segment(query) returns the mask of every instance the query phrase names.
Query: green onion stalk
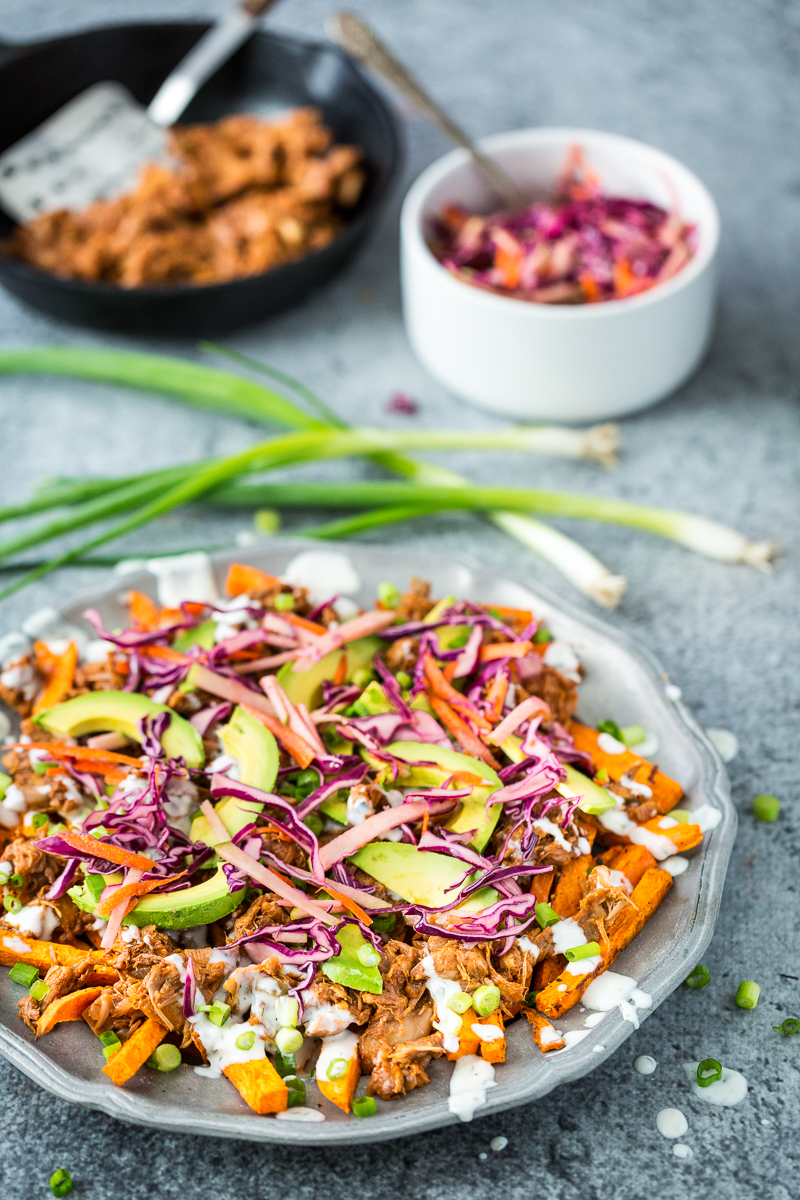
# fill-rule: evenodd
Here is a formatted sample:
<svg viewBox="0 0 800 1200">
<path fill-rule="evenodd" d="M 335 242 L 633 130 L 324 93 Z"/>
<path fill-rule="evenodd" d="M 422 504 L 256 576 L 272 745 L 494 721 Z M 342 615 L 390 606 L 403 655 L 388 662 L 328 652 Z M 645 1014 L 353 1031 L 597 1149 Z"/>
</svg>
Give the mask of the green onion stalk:
<svg viewBox="0 0 800 1200">
<path fill-rule="evenodd" d="M 290 376 L 227 348 L 204 342 L 203 348 L 226 356 L 287 386 L 316 411 L 311 416 L 279 393 L 233 374 L 188 361 L 131 352 L 87 350 L 67 347 L 32 347 L 0 352 L 0 374 L 25 373 L 64 375 L 118 383 L 168 395 L 204 408 L 270 424 L 292 424 L 306 428 L 345 428 L 344 422 L 313 393 Z M 614 608 L 626 590 L 625 578 L 613 575 L 599 560 L 570 539 L 528 516 L 496 512 L 489 514 L 497 525 L 560 568 L 575 585 L 607 608 Z M 495 448 L 509 448 L 593 459 L 609 466 L 615 462 L 619 439 L 616 426 L 606 424 L 583 432 L 552 427 L 520 427 L 493 435 Z M 124 483 L 137 483 L 145 476 L 123 481 L 56 481 L 41 488 L 30 505 L 0 510 L 0 519 L 29 515 L 60 504 L 77 503 L 105 494 Z M 386 469 L 416 481 L 458 486 L 469 485 L 467 480 L 444 468 L 404 457 L 391 449 L 370 456 Z M 383 509 L 352 519 L 342 536 L 400 520 L 427 515 L 429 508 L 416 507 L 403 509 Z M 460 446 L 486 448 L 486 436 L 467 434 Z M 336 536 L 331 525 L 327 537 Z M 70 487 L 76 488 L 71 500 Z"/>
</svg>

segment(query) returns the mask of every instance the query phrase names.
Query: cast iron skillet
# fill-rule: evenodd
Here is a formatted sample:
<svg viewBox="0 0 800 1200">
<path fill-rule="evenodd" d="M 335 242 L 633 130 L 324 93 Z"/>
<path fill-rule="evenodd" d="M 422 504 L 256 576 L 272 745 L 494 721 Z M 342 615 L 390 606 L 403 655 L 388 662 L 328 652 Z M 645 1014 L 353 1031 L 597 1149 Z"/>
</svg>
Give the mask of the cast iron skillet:
<svg viewBox="0 0 800 1200">
<path fill-rule="evenodd" d="M 196 336 L 215 334 L 251 322 L 288 306 L 342 269 L 375 222 L 400 163 L 398 122 L 383 99 L 346 55 L 332 46 L 259 31 L 205 85 L 185 113 L 183 121 L 210 121 L 229 113 L 251 111 L 264 116 L 297 105 L 319 105 L 337 140 L 363 146 L 369 178 L 363 197 L 343 232 L 327 247 L 299 261 L 253 277 L 208 286 L 172 286 L 130 289 L 61 279 L 0 254 L 0 283 L 22 301 L 60 320 L 130 333 Z M 6 149 L 92 83 L 108 79 L 124 84 L 146 106 L 165 77 L 209 26 L 206 22 L 174 22 L 103 27 L 26 46 L 0 44 L 0 150 Z M 0 212 L 0 237 L 6 237 L 14 226 L 12 220 Z"/>
</svg>

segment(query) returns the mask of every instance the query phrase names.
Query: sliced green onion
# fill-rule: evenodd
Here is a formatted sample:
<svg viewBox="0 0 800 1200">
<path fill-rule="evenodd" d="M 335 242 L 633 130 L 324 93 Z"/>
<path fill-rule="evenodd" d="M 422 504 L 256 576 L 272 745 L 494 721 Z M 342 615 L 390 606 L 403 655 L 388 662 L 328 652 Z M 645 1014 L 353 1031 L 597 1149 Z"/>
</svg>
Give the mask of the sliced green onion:
<svg viewBox="0 0 800 1200">
<path fill-rule="evenodd" d="M 377 592 L 378 598 L 383 606 L 387 608 L 393 609 L 397 608 L 402 598 L 399 590 L 393 583 L 387 582 L 383 582 L 378 585 Z"/>
<path fill-rule="evenodd" d="M 363 1096 L 359 1097 L 355 1097 L 352 1102 L 352 1111 L 354 1116 L 361 1118 L 366 1118 L 376 1115 L 377 1111 L 377 1105 L 374 1097 L 368 1096 Z"/>
<path fill-rule="evenodd" d="M 104 1057 L 108 1060 L 121 1048 L 122 1042 L 114 1031 L 107 1031 L 98 1035 L 103 1048 Z"/>
<path fill-rule="evenodd" d="M 38 775 L 45 775 L 48 768 L 48 764 L 41 761 L 35 761 L 32 765 L 33 772 Z"/>
<path fill-rule="evenodd" d="M 472 996 L 472 1006 L 477 1015 L 484 1017 L 488 1016 L 495 1012 L 500 1005 L 502 996 L 499 988 L 495 985 L 481 985 Z"/>
<path fill-rule="evenodd" d="M 276 611 L 292 611 L 295 607 L 295 601 L 294 596 L 290 593 L 279 593 L 274 600 L 274 607 Z"/>
<path fill-rule="evenodd" d="M 410 688 L 413 682 L 412 678 L 405 672 L 401 670 L 397 672 L 396 677 L 397 682 L 401 689 L 406 690 Z"/>
<path fill-rule="evenodd" d="M 181 1065 L 182 1059 L 181 1053 L 178 1047 L 169 1043 L 162 1043 L 155 1050 L 147 1061 L 146 1065 L 161 1072 L 171 1072 Z"/>
<path fill-rule="evenodd" d="M 601 785 L 607 784 L 610 780 L 609 773 L 605 767 L 601 767 L 597 772 L 594 778 L 595 782 Z"/>
<path fill-rule="evenodd" d="M 690 810 L 678 809 L 671 809 L 668 815 L 674 820 L 680 823 L 692 824 L 692 823 Z"/>
<path fill-rule="evenodd" d="M 598 732 L 608 734 L 616 739 L 617 741 L 622 742 L 622 732 L 619 726 L 611 719 L 604 719 L 598 723 L 597 728 Z"/>
<path fill-rule="evenodd" d="M 535 644 L 546 644 L 551 642 L 554 640 L 551 632 L 544 626 L 540 626 L 535 633 L 532 640 Z"/>
<path fill-rule="evenodd" d="M 280 514 L 273 509 L 260 509 L 254 513 L 254 524 L 257 531 L 263 535 L 268 536 L 273 536 L 279 531 L 281 524 Z"/>
<path fill-rule="evenodd" d="M 629 747 L 638 745 L 645 740 L 646 732 L 642 725 L 634 725 L 620 728 L 620 739 L 624 745 Z"/>
<path fill-rule="evenodd" d="M 786 1035 L 794 1035 L 800 1033 L 800 1019 L 793 1017 L 789 1017 L 783 1020 L 781 1025 L 772 1027 L 773 1029 L 781 1032 Z"/>
<path fill-rule="evenodd" d="M 324 821 L 317 812 L 312 811 L 303 819 L 303 823 L 317 836 L 321 834 L 324 828 Z"/>
<path fill-rule="evenodd" d="M 710 981 L 711 977 L 708 968 L 702 965 L 697 965 L 684 980 L 686 986 L 692 989 L 698 989 L 706 986 Z"/>
<path fill-rule="evenodd" d="M 535 905 L 535 914 L 537 922 L 542 930 L 554 925 L 560 921 L 559 915 L 545 902 L 537 902 Z"/>
<path fill-rule="evenodd" d="M 304 1106 L 306 1101 L 306 1086 L 304 1082 L 295 1075 L 289 1075 L 284 1077 L 284 1083 L 287 1088 L 287 1108 Z"/>
<path fill-rule="evenodd" d="M 46 813 L 38 812 L 33 815 L 31 824 L 34 829 L 39 829 L 49 824 L 49 818 Z"/>
<path fill-rule="evenodd" d="M 277 1073 L 283 1078 L 290 1076 L 296 1075 L 296 1062 L 293 1054 L 283 1054 L 278 1050 L 276 1050 L 273 1061 Z"/>
<path fill-rule="evenodd" d="M 455 994 L 447 1000 L 446 1007 L 455 1012 L 463 1015 L 472 1005 L 472 998 L 470 994 L 462 991 Z"/>
<path fill-rule="evenodd" d="M 276 1018 L 280 1026 L 291 1029 L 297 1027 L 299 1019 L 299 1001 L 294 997 L 288 996 L 280 996 L 275 1003 L 275 1010 Z"/>
<path fill-rule="evenodd" d="M 70 1173 L 66 1169 L 60 1168 L 53 1173 L 50 1179 L 50 1186 L 52 1194 L 57 1197 L 62 1197 L 68 1194 L 72 1190 L 73 1184 Z"/>
<path fill-rule="evenodd" d="M 222 1027 L 229 1018 L 231 1009 L 229 1005 L 221 1002 L 209 1005 L 207 1004 L 197 1006 L 197 1011 L 205 1013 L 209 1021 L 219 1027 Z"/>
<path fill-rule="evenodd" d="M 568 962 L 575 962 L 587 958 L 601 955 L 601 948 L 595 940 L 582 945 L 567 949 L 564 952 Z"/>
<path fill-rule="evenodd" d="M 13 914 L 20 912 L 23 906 L 20 900 L 16 897 L 6 894 L 3 899 L 3 904 L 5 909 Z"/>
<path fill-rule="evenodd" d="M 238 1036 L 235 1043 L 238 1049 L 245 1051 L 252 1049 L 255 1043 L 255 1031 L 248 1031 Z"/>
<path fill-rule="evenodd" d="M 294 1054 L 302 1047 L 304 1039 L 302 1034 L 298 1029 L 280 1028 L 275 1036 L 275 1041 L 276 1045 L 282 1054 Z"/>
<path fill-rule="evenodd" d="M 346 1074 L 348 1067 L 348 1061 L 345 1059 L 334 1059 L 328 1065 L 326 1073 L 328 1079 L 332 1081 L 341 1078 Z"/>
<path fill-rule="evenodd" d="M 10 887 L 17 889 L 23 887 L 25 880 L 23 874 L 16 872 L 9 877 L 7 882 Z"/>
<path fill-rule="evenodd" d="M 9 973 L 9 978 L 13 981 L 25 987 L 29 988 L 38 977 L 39 973 L 38 968 L 34 966 L 22 963 L 16 963 L 11 969 Z"/>
<path fill-rule="evenodd" d="M 370 945 L 364 944 L 357 949 L 357 959 L 366 967 L 375 967 L 381 962 L 381 954 Z"/>
<path fill-rule="evenodd" d="M 697 1069 L 697 1082 L 699 1086 L 704 1088 L 709 1086 L 713 1083 L 722 1079 L 722 1066 L 718 1061 L 712 1058 L 708 1058 L 699 1063 Z"/>
<path fill-rule="evenodd" d="M 735 998 L 735 1002 L 740 1008 L 749 1009 L 754 1009 L 757 1005 L 761 990 L 760 985 L 752 981 L 741 981 L 738 987 Z"/>
<path fill-rule="evenodd" d="M 539 993 L 537 990 L 531 990 L 524 996 L 524 1004 L 529 1007 L 533 1008 L 536 1004 L 536 998 Z"/>
<path fill-rule="evenodd" d="M 396 922 L 396 917 L 393 913 L 388 915 L 374 915 L 372 918 L 372 929 L 378 932 L 389 932 L 394 929 Z"/>
<path fill-rule="evenodd" d="M 780 802 L 775 796 L 768 794 L 761 794 L 754 797 L 752 808 L 753 813 L 756 818 L 760 820 L 770 822 L 775 820 L 779 814 L 780 806 Z"/>
<path fill-rule="evenodd" d="M 353 672 L 353 683 L 357 686 L 363 689 L 373 680 L 373 672 L 368 668 L 362 667 Z"/>
</svg>

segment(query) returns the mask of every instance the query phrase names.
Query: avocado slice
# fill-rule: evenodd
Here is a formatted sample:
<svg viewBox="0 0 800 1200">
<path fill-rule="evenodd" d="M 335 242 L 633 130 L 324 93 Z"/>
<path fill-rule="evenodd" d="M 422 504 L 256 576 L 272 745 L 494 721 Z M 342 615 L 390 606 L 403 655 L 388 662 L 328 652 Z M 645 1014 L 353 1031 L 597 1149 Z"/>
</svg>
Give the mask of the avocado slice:
<svg viewBox="0 0 800 1200">
<path fill-rule="evenodd" d="M 340 954 L 330 959 L 322 964 L 322 971 L 332 982 L 348 987 L 374 994 L 381 994 L 383 989 L 383 981 L 377 966 L 365 966 L 358 957 L 358 952 L 363 946 L 372 949 L 355 924 L 347 923 L 335 935 L 342 948 Z"/>
<path fill-rule="evenodd" d="M 565 784 L 559 785 L 555 789 L 567 799 L 578 793 L 583 797 L 579 806 L 579 810 L 591 815 L 600 815 L 617 807 L 618 798 L 570 765 L 561 763 L 567 775 Z M 500 746 L 514 762 L 523 762 L 525 755 L 521 748 L 522 740 L 515 735 L 511 735 Z"/>
<path fill-rule="evenodd" d="M 183 757 L 188 767 L 198 768 L 204 764 L 205 756 L 200 734 L 190 723 L 165 705 L 156 703 L 144 695 L 120 691 L 93 691 L 73 698 L 39 714 L 33 720 L 49 732 L 62 736 L 79 737 L 88 734 L 110 731 L 120 732 L 132 741 L 143 742 L 138 723 L 143 717 L 163 712 L 170 715 L 170 723 L 162 739 L 164 750 L 170 758 Z"/>
<path fill-rule="evenodd" d="M 221 729 L 220 734 L 226 753 L 238 761 L 241 768 L 240 779 L 242 783 L 270 793 L 276 780 L 279 764 L 279 754 L 276 741 L 272 733 L 238 706 L 228 723 Z M 232 796 L 221 799 L 215 807 L 231 837 L 252 822 L 254 815 L 251 803 L 244 809 L 241 800 Z M 192 821 L 190 835 L 193 841 L 202 841 L 214 847 L 221 840 L 212 834 L 206 817 L 199 812 Z"/>
<path fill-rule="evenodd" d="M 302 702 L 310 709 L 318 707 L 322 700 L 322 682 L 333 680 L 343 655 L 347 654 L 346 682 L 352 682 L 354 673 L 360 670 L 372 668 L 374 657 L 384 645 L 377 637 L 371 636 L 348 643 L 344 649 L 331 652 L 304 672 L 297 672 L 292 663 L 285 664 L 277 674 L 277 679 L 292 702 L 296 704 Z"/>
<path fill-rule="evenodd" d="M 183 631 L 176 636 L 172 644 L 173 649 L 182 653 L 194 645 L 198 645 L 207 651 L 214 646 L 217 622 L 212 618 L 194 627 Z"/>
<path fill-rule="evenodd" d="M 383 714 L 396 711 L 389 700 L 383 687 L 376 679 L 369 683 L 353 706 L 360 716 Z"/>
<path fill-rule="evenodd" d="M 334 821 L 342 825 L 347 825 L 347 802 L 334 797 L 330 797 L 321 803 L 319 807 L 320 812 Z"/>
<path fill-rule="evenodd" d="M 363 847 L 349 860 L 406 901 L 433 907 L 441 907 L 453 900 L 455 893 L 446 889 L 457 883 L 464 875 L 466 867 L 463 862 L 440 853 L 420 850 L 408 843 L 379 841 Z M 487 887 L 477 892 L 461 905 L 458 911 L 466 913 L 480 910 L 495 902 L 498 897 L 495 889 Z"/>
<path fill-rule="evenodd" d="M 222 918 L 234 910 L 244 898 L 247 884 L 233 893 L 229 892 L 226 878 L 221 865 L 213 876 L 201 883 L 183 890 L 165 894 L 144 896 L 137 902 L 136 906 L 123 920 L 123 925 L 135 925 L 141 927 L 152 924 L 161 929 L 180 929 L 209 924 Z M 69 888 L 69 894 L 79 908 L 89 912 L 95 912 L 97 898 L 85 881 L 82 886 Z M 122 875 L 106 878 L 106 882 L 121 881 Z"/>
<path fill-rule="evenodd" d="M 466 772 L 483 778 L 487 781 L 485 786 L 477 786 L 445 824 L 445 828 L 457 832 L 476 831 L 469 844 L 479 852 L 483 850 L 491 837 L 500 815 L 501 805 L 494 805 L 486 812 L 486 801 L 490 795 L 501 787 L 501 782 L 495 771 L 480 760 L 456 751 L 430 744 L 414 742 L 394 742 L 387 747 L 388 753 L 412 764 L 410 775 L 402 780 L 403 786 L 418 787 L 440 787 L 449 776 L 456 772 Z M 433 762 L 435 766 L 424 765 Z"/>
</svg>

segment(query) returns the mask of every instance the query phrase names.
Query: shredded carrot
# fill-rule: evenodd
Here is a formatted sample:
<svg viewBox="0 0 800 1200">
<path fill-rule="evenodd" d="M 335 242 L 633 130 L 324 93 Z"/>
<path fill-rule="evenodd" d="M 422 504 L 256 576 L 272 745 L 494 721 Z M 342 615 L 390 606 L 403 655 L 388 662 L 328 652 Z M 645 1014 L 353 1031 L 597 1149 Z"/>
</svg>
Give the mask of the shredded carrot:
<svg viewBox="0 0 800 1200">
<path fill-rule="evenodd" d="M 63 654 L 55 656 L 48 654 L 52 661 L 50 668 L 46 673 L 47 681 L 46 686 L 35 702 L 33 709 L 34 716 L 46 711 L 60 703 L 66 697 L 73 685 L 74 677 L 78 659 L 77 648 L 75 642 L 70 642 Z"/>
<path fill-rule="evenodd" d="M 337 686 L 343 684 L 347 673 L 348 665 L 347 653 L 344 650 L 343 652 L 336 669 L 332 683 Z"/>
<path fill-rule="evenodd" d="M 283 725 L 279 720 L 247 704 L 241 704 L 242 709 L 272 732 L 275 737 L 299 764 L 303 768 L 308 767 L 317 754 L 302 738 L 287 726 Z"/>
<path fill-rule="evenodd" d="M 124 883 L 117 888 L 97 904 L 95 911 L 96 915 L 105 917 L 123 900 L 135 899 L 147 894 L 159 887 L 170 883 L 184 875 L 186 871 L 182 871 L 172 876 L 160 878 L 148 881 L 141 880 L 129 883 Z"/>
<path fill-rule="evenodd" d="M 259 592 L 279 590 L 282 586 L 281 581 L 276 577 L 251 566 L 238 563 L 230 563 L 228 570 L 225 583 L 226 594 L 232 597 L 238 596 L 249 592 Z"/>
<path fill-rule="evenodd" d="M 422 822 L 421 831 L 421 835 L 423 835 L 427 832 L 429 821 L 429 812 L 426 811 L 423 815 Z"/>
<path fill-rule="evenodd" d="M 520 658 L 526 656 L 534 648 L 530 641 L 495 643 L 483 646 L 479 657 L 481 662 L 488 662 L 503 658 Z"/>
<path fill-rule="evenodd" d="M 503 707 L 509 684 L 507 673 L 501 672 L 494 677 L 487 690 L 485 698 L 487 716 L 493 721 L 499 721 L 502 714 Z"/>
<path fill-rule="evenodd" d="M 447 702 L 429 689 L 426 694 L 431 707 L 445 726 L 457 739 L 465 752 L 469 753 L 483 761 L 495 769 L 499 769 L 499 764 L 491 753 Z"/>
<path fill-rule="evenodd" d="M 495 250 L 494 266 L 501 274 L 503 286 L 513 291 L 519 285 L 524 257 L 521 252 L 514 252 L 500 246 Z"/>
<path fill-rule="evenodd" d="M 26 750 L 35 749 L 46 750 L 53 759 L 79 759 L 86 763 L 107 764 L 118 764 L 126 766 L 140 766 L 140 760 L 114 752 L 98 749 L 92 749 L 86 746 L 65 746 L 57 743 L 33 742 L 25 744 L 16 742 L 12 748 L 18 748 Z"/>
<path fill-rule="evenodd" d="M 291 612 L 283 612 L 279 614 L 292 624 L 309 632 L 319 635 L 323 635 L 328 632 L 325 626 L 299 616 Z"/>
<path fill-rule="evenodd" d="M 498 613 L 503 621 L 514 620 L 526 626 L 530 624 L 533 619 L 533 615 L 530 611 L 502 605 L 497 605 L 483 606 L 484 611 Z"/>
<path fill-rule="evenodd" d="M 473 721 L 482 732 L 490 732 L 491 726 L 484 716 L 450 684 L 430 653 L 426 652 L 424 658 L 424 668 L 431 690 L 457 712 Z"/>
<path fill-rule="evenodd" d="M 155 631 L 160 625 L 160 608 L 148 595 L 132 589 L 128 593 L 128 600 L 131 622 L 135 629 L 142 632 Z"/>
<path fill-rule="evenodd" d="M 153 864 L 152 860 L 144 856 L 109 843 L 101 841 L 95 838 L 68 830 L 63 830 L 57 835 L 64 841 L 73 848 L 100 860 L 113 862 L 147 872 L 152 870 Z"/>
<path fill-rule="evenodd" d="M 372 924 L 372 917 L 353 900 L 336 890 L 326 881 L 325 886 L 319 890 L 327 893 L 341 904 L 345 908 L 368 926 Z"/>
<path fill-rule="evenodd" d="M 157 628 L 167 628 L 176 624 L 185 622 L 187 613 L 190 616 L 200 616 L 208 609 L 208 605 L 201 603 L 189 601 L 184 601 L 180 608 L 169 608 L 165 607 L 160 610 Z"/>
<path fill-rule="evenodd" d="M 602 298 L 602 290 L 592 275 L 588 272 L 580 272 L 578 278 L 579 283 L 583 292 L 586 301 L 590 303 Z"/>
</svg>

